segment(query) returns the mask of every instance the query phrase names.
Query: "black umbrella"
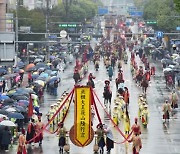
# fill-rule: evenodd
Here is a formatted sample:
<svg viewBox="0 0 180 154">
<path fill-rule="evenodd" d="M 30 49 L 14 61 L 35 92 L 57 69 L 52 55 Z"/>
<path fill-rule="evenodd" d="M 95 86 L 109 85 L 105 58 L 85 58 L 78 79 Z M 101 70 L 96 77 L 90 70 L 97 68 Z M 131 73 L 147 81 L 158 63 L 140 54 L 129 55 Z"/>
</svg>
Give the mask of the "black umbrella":
<svg viewBox="0 0 180 154">
<path fill-rule="evenodd" d="M 20 119 L 24 119 L 24 117 L 21 113 L 13 112 L 9 112 L 7 116 L 10 118 Z"/>
<path fill-rule="evenodd" d="M 18 76 L 16 75 L 20 75 L 17 73 L 13 73 L 11 74 L 6 75 L 2 76 L 6 79 L 8 79 Z"/>
<path fill-rule="evenodd" d="M 5 99 L 2 105 L 2 106 L 6 106 L 14 104 L 15 100 L 11 99 L 6 99 L 6 101 Z"/>
<path fill-rule="evenodd" d="M 21 69 L 25 67 L 25 64 L 21 61 L 17 63 L 17 67 Z"/>
<path fill-rule="evenodd" d="M 35 67 L 39 69 L 40 68 L 47 68 L 47 65 L 44 63 L 37 63 Z"/>
<path fill-rule="evenodd" d="M 0 109 L 0 114 L 7 115 L 8 115 L 8 112 L 4 110 Z"/>
<path fill-rule="evenodd" d="M 18 110 L 16 111 L 22 112 L 26 112 L 26 110 L 23 106 L 15 105 L 17 106 L 13 106 Z"/>
<path fill-rule="evenodd" d="M 12 98 L 18 101 L 21 100 L 29 100 L 27 99 L 29 98 L 24 95 L 20 95 L 18 96 L 13 96 Z"/>
<path fill-rule="evenodd" d="M 35 67 L 35 66 L 28 69 L 27 68 L 27 72 L 36 71 L 38 69 Z"/>
</svg>

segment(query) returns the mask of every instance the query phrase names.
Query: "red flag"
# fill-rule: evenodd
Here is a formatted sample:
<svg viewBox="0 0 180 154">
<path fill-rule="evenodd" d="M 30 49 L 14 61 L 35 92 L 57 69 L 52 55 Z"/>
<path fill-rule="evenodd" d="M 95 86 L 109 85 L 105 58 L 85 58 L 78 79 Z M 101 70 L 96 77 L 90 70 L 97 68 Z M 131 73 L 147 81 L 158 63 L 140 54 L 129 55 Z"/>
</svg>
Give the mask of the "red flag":
<svg viewBox="0 0 180 154">
<path fill-rule="evenodd" d="M 33 105 L 31 93 L 29 99 L 28 112 L 28 117 L 31 118 L 33 114 Z"/>
</svg>

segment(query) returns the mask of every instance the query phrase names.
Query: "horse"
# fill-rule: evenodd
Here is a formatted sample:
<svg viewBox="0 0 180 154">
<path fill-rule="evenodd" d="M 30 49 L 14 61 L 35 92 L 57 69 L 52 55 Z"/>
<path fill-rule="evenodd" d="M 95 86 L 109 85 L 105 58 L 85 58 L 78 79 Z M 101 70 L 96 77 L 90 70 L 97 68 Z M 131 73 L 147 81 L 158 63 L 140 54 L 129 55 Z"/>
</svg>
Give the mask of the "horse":
<svg viewBox="0 0 180 154">
<path fill-rule="evenodd" d="M 141 83 L 143 79 L 143 75 L 139 73 L 138 74 L 135 79 L 136 79 L 136 83 L 140 85 L 140 83 Z"/>
<path fill-rule="evenodd" d="M 95 88 L 95 85 L 93 80 L 89 80 L 87 83 L 87 85 L 93 87 L 91 88 Z"/>
<path fill-rule="evenodd" d="M 104 90 L 103 94 L 104 100 L 104 104 L 105 106 L 108 105 L 108 101 L 109 103 L 109 108 L 111 105 L 112 92 L 105 87 Z"/>
</svg>

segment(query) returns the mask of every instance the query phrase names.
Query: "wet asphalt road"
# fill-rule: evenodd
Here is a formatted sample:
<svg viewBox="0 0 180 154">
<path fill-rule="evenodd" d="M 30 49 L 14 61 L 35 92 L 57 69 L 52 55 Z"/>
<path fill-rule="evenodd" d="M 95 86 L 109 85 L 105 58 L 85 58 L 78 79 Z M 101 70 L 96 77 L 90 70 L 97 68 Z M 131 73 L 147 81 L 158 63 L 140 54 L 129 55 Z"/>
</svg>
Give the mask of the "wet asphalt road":
<svg viewBox="0 0 180 154">
<path fill-rule="evenodd" d="M 142 128 L 142 139 L 143 147 L 140 153 L 145 154 L 178 154 L 180 150 L 180 134 L 179 130 L 180 124 L 180 118 L 179 109 L 176 110 L 174 116 L 170 120 L 169 124 L 164 125 L 162 118 L 162 113 L 161 109 L 164 99 L 167 98 L 170 92 L 169 90 L 165 88 L 165 83 L 161 76 L 162 76 L 162 70 L 160 70 L 160 65 L 155 64 L 158 66 L 158 71 L 155 77 L 151 81 L 149 89 L 148 87 L 147 97 L 150 115 L 149 119 L 149 123 L 147 129 Z M 55 103 L 60 97 L 64 90 L 69 91 L 73 88 L 74 82 L 72 78 L 73 72 L 73 66 L 69 66 L 68 69 L 63 73 L 62 71 L 62 80 L 59 86 L 58 91 L 58 96 L 56 97 L 50 95 L 45 93 L 44 99 L 44 103 L 42 104 L 40 109 L 43 114 L 43 122 L 46 123 L 47 121 L 45 115 L 48 111 L 51 104 Z M 138 114 L 138 103 L 137 105 L 138 96 L 141 92 L 141 88 L 137 87 L 137 86 L 133 80 L 130 71 L 130 63 L 126 64 L 123 64 L 123 68 L 125 81 L 125 85 L 129 88 L 130 94 L 130 104 L 129 109 L 130 113 L 131 125 L 133 124 L 135 118 Z M 45 132 L 42 147 L 40 147 L 37 145 L 28 148 L 28 154 L 57 154 L 59 149 L 58 148 L 58 136 L 50 134 Z M 89 72 L 91 72 L 96 76 L 95 83 L 96 88 L 94 89 L 102 103 L 103 101 L 102 95 L 104 84 L 104 80 L 108 79 L 108 75 L 102 60 L 101 59 L 100 68 L 98 72 L 94 71 L 94 66 L 92 62 L 89 62 Z M 88 146 L 83 148 L 75 147 L 70 141 L 70 154 L 84 154 L 89 153 L 93 153 L 93 149 L 94 141 Z M 113 132 L 114 138 L 115 141 L 120 142 L 124 140 L 115 129 L 109 121 L 104 119 L 105 114 L 101 106 L 97 103 L 97 104 L 102 120 L 110 126 Z M 115 144 L 115 148 L 112 150 L 112 154 L 117 154 L 121 153 L 123 154 L 128 153 L 132 153 L 131 149 L 132 145 L 130 144 Z M 65 121 L 65 125 L 68 130 L 71 128 L 74 121 L 74 111 L 73 113 L 74 107 L 71 103 L 71 107 L 68 115 Z M 113 93 L 113 100 L 116 94 L 115 79 L 117 76 L 117 69 L 115 69 L 113 79 L 111 82 L 111 89 Z M 17 146 L 14 144 L 9 153 L 14 154 L 16 150 Z M 124 132 L 123 122 L 120 122 L 119 128 Z M 97 116 L 94 121 L 94 131 L 96 126 L 98 123 Z M 87 81 L 87 76 L 80 84 L 85 85 Z M 142 65 L 139 59 L 137 58 L 138 65 Z M 113 103 L 111 107 L 113 109 Z"/>
</svg>

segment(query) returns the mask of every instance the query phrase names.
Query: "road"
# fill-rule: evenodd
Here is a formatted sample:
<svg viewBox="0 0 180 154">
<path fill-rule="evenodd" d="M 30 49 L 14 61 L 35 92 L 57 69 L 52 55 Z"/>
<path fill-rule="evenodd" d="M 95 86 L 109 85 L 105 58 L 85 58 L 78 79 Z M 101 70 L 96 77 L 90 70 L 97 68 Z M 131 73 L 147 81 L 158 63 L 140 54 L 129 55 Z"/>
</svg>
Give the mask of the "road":
<svg viewBox="0 0 180 154">
<path fill-rule="evenodd" d="M 152 60 L 151 65 L 155 65 L 157 69 L 155 77 L 152 77 L 147 93 L 148 108 L 150 113 L 149 122 L 147 129 L 142 128 L 142 141 L 143 147 L 140 153 L 143 154 L 179 154 L 180 148 L 180 134 L 179 130 L 180 122 L 180 109 L 173 111 L 174 114 L 171 118 L 169 123 L 163 125 L 162 114 L 162 104 L 167 97 L 169 96 L 170 92 L 165 87 L 165 83 L 163 78 L 163 74 L 160 62 L 153 62 Z M 74 86 L 74 82 L 72 78 L 73 74 L 73 70 L 74 64 L 71 64 L 65 71 L 61 73 L 62 80 L 58 89 L 58 96 L 56 97 L 45 93 L 44 98 L 44 103 L 42 103 L 40 109 L 43 114 L 43 122 L 47 123 L 45 114 L 49 111 L 50 105 L 54 103 L 59 99 L 61 95 L 65 90 L 69 92 Z M 141 88 L 138 87 L 133 80 L 130 71 L 130 63 L 126 64 L 123 64 L 123 69 L 125 81 L 125 86 L 129 87 L 130 97 L 130 103 L 129 108 L 130 114 L 131 126 L 134 122 L 134 118 L 138 116 L 138 95 L 142 93 Z M 28 154 L 57 154 L 59 150 L 58 145 L 58 137 L 54 135 L 44 132 L 44 138 L 43 143 L 41 148 L 37 145 L 33 146 L 28 146 Z M 95 91 L 101 102 L 103 102 L 102 92 L 103 93 L 104 82 L 108 77 L 107 72 L 103 63 L 103 60 L 101 59 L 99 72 L 94 71 L 94 66 L 92 62 L 88 62 L 89 68 L 89 72 L 93 73 L 96 77 L 95 82 Z M 102 122 L 108 124 L 113 132 L 114 138 L 115 141 L 119 142 L 123 141 L 123 138 L 113 126 L 111 122 L 105 118 L 106 116 L 103 109 L 100 104 L 96 101 Z M 93 153 L 94 139 L 91 144 L 86 147 L 80 148 L 74 145 L 69 141 L 70 147 L 70 154 L 87 154 L 87 150 L 91 154 Z M 111 154 L 132 154 L 132 144 L 125 143 L 127 144 L 115 144 L 115 148 L 112 150 Z M 74 122 L 74 106 L 72 103 L 67 118 L 65 121 L 65 127 L 69 130 L 72 126 Z M 114 99 L 116 95 L 115 79 L 117 76 L 117 68 L 115 68 L 114 73 L 113 79 L 110 84 Z M 10 149 L 9 154 L 14 154 L 17 148 L 17 145 L 13 145 Z M 96 130 L 96 126 L 98 122 L 97 116 L 94 120 L 93 130 Z M 87 77 L 85 77 L 80 84 L 85 85 L 87 81 Z M 124 132 L 123 122 L 120 122 L 119 128 Z M 139 65 L 143 65 L 138 57 L 135 58 Z M 112 102 L 111 111 L 115 105 Z M 133 27 L 133 28 L 136 33 L 137 28 Z M 95 41 L 91 43 L 94 45 Z M 128 51 L 129 56 L 130 58 L 130 54 Z"/>
<path fill-rule="evenodd" d="M 180 122 L 180 118 L 179 109 L 177 112 L 170 120 L 169 125 L 164 125 L 162 120 L 162 116 L 161 107 L 164 100 L 169 94 L 169 91 L 165 88 L 165 84 L 161 77 L 163 72 L 159 69 L 156 75 L 152 80 L 148 89 L 147 97 L 149 108 L 150 115 L 148 127 L 147 129 L 142 128 L 142 139 L 143 147 L 141 151 L 142 154 L 178 154 L 180 150 L 179 144 L 180 142 L 180 134 L 179 130 Z M 45 115 L 50 107 L 50 104 L 55 103 L 59 97 L 60 97 L 64 90 L 69 91 L 73 88 L 74 82 L 72 78 L 73 66 L 69 66 L 67 70 L 62 74 L 62 81 L 58 89 L 58 97 L 51 96 L 45 93 L 45 100 L 43 104 L 41 104 L 41 110 L 43 114 L 43 119 L 44 123 L 47 123 Z M 131 122 L 132 125 L 135 117 L 138 115 L 138 103 L 137 105 L 138 96 L 141 92 L 141 88 L 137 87 L 135 83 L 132 79 L 130 71 L 130 63 L 126 64 L 123 64 L 124 75 L 125 81 L 125 85 L 129 88 L 130 94 L 130 105 L 129 107 Z M 28 148 L 28 153 L 33 154 L 50 154 L 58 154 L 58 138 L 54 135 L 49 134 L 45 132 L 42 148 L 37 145 Z M 102 93 L 104 85 L 104 80 L 108 79 L 108 76 L 102 60 L 101 60 L 99 72 L 95 72 L 93 63 L 89 61 L 89 72 L 91 72 L 96 76 L 95 83 L 96 86 L 95 91 L 102 102 L 103 102 Z M 88 147 L 81 148 L 74 146 L 70 141 L 70 154 L 84 154 L 89 153 L 93 153 L 94 140 Z M 101 117 L 105 124 L 106 123 L 111 127 L 114 136 L 114 140 L 118 142 L 123 141 L 123 139 L 115 129 L 110 122 L 104 119 L 105 113 L 101 107 L 97 102 Z M 127 153 L 131 153 L 131 144 L 115 144 L 115 148 L 112 150 L 112 154 Z M 68 116 L 65 121 L 65 125 L 68 130 L 70 129 L 74 121 L 74 107 L 72 103 Z M 113 93 L 113 100 L 116 94 L 115 79 L 117 75 L 117 69 L 115 69 L 114 75 L 111 84 L 111 89 Z M 14 154 L 17 147 L 15 144 L 11 149 L 9 153 Z M 93 130 L 95 127 L 98 122 L 97 118 L 95 118 Z M 87 77 L 81 83 L 83 86 L 87 81 Z M 123 131 L 123 125 L 121 122 L 119 128 Z M 142 65 L 139 59 L 137 57 L 138 64 Z M 160 68 L 160 65 L 157 66 Z"/>
</svg>

